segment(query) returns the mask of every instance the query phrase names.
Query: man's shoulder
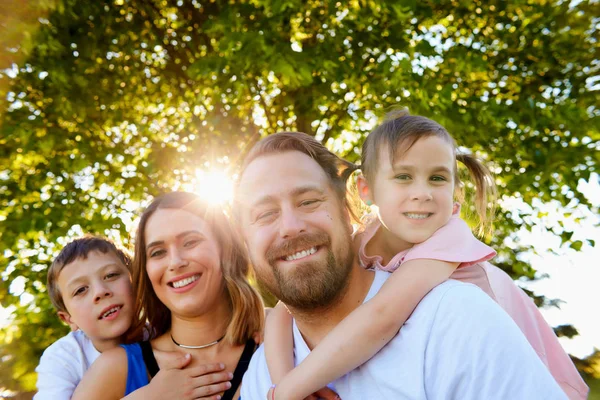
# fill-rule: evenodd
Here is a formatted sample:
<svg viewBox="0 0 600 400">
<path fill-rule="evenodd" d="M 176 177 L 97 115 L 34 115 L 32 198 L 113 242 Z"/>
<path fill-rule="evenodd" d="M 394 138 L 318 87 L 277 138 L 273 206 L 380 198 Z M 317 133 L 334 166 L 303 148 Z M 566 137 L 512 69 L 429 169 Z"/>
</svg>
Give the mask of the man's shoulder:
<svg viewBox="0 0 600 400">
<path fill-rule="evenodd" d="M 448 280 L 430 291 L 419 303 L 406 323 L 405 328 L 409 326 L 422 332 L 418 335 L 425 335 L 423 339 L 427 338 L 427 333 L 442 325 L 446 327 L 451 336 L 454 331 L 460 336 L 460 325 L 477 315 L 481 318 L 493 318 L 497 313 L 502 311 L 498 305 L 478 287 L 472 284 L 452 280 Z"/>
<path fill-rule="evenodd" d="M 494 303 L 478 286 L 472 284 L 450 279 L 432 289 L 421 301 L 416 308 L 415 313 L 421 309 L 441 306 L 443 304 L 449 307 L 454 305 L 459 306 L 463 304 L 468 304 L 473 301 L 477 301 L 483 298 L 487 299 L 482 301 L 487 304 Z M 377 292 L 383 284 L 391 275 L 391 273 L 382 271 L 376 271 L 376 276 L 373 284 L 378 286 Z"/>
<path fill-rule="evenodd" d="M 432 317 L 437 319 L 442 318 L 451 318 L 458 321 L 462 318 L 468 317 L 475 307 L 482 310 L 491 309 L 501 309 L 488 295 L 475 285 L 454 280 L 449 280 L 439 285 L 429 292 L 417 307 L 416 312 L 420 308 L 426 308 L 428 313 L 433 312 Z"/>
<path fill-rule="evenodd" d="M 449 301 L 460 303 L 469 301 L 474 298 L 486 298 L 493 302 L 480 288 L 473 284 L 450 279 L 435 287 L 426 297 L 431 296 L 431 300 L 444 301 L 444 302 Z"/>
</svg>

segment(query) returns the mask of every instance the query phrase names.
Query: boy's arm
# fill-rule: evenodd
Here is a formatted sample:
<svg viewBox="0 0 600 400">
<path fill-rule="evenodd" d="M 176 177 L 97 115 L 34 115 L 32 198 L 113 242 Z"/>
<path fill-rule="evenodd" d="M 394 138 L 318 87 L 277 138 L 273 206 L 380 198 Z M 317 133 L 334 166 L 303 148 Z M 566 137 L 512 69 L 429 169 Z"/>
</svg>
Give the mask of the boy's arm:
<svg viewBox="0 0 600 400">
<path fill-rule="evenodd" d="M 127 355 L 124 349 L 116 348 L 103 353 L 92 365 L 78 386 L 72 398 L 73 400 L 96 399 L 125 399 L 129 400 L 146 399 L 180 399 L 185 400 L 211 396 L 226 391 L 231 385 L 232 373 L 223 372 L 224 364 L 207 364 L 184 369 L 191 359 L 188 355 L 172 357 L 168 359 L 163 367 L 147 386 L 138 389 L 125 397 L 128 369 Z"/>
<path fill-rule="evenodd" d="M 183 369 L 191 362 L 191 357 L 188 353 L 183 356 L 171 357 L 164 363 L 158 373 L 152 379 L 149 384 L 136 390 L 122 399 L 125 400 L 157 400 L 170 399 L 187 400 L 205 398 L 222 393 L 231 387 L 230 380 L 233 376 L 231 373 L 223 372 L 224 365 L 220 364 L 207 364 L 187 369 Z"/>
<path fill-rule="evenodd" d="M 77 387 L 73 395 L 72 400 L 99 400 L 103 399 L 112 400 L 117 400 L 122 398 L 126 388 L 128 368 L 127 354 L 123 348 L 118 347 L 104 352 L 90 367 Z"/>
<path fill-rule="evenodd" d="M 331 331 L 299 366 L 292 370 L 277 386 L 275 392 L 276 399 L 302 399 L 352 370 L 370 359 L 393 338 L 424 296 L 433 288 L 447 279 L 454 271 L 459 264 L 432 260 L 413 260 L 404 264 L 390 276 L 381 289 L 373 298 L 356 309 Z"/>
<path fill-rule="evenodd" d="M 289 314 L 284 304 L 279 302 L 269 314 L 266 320 L 265 333 L 265 354 L 269 371 L 271 377 L 271 381 L 276 384 L 280 382 L 283 377 L 294 368 L 293 351 L 292 318 Z"/>
</svg>

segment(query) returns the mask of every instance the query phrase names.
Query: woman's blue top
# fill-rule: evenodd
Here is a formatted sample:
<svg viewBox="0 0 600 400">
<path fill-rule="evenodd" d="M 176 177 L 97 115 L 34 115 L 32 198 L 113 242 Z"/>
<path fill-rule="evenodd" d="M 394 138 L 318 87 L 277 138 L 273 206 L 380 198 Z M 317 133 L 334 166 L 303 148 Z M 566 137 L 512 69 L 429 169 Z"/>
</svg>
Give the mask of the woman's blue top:
<svg viewBox="0 0 600 400">
<path fill-rule="evenodd" d="M 127 354 L 128 366 L 128 370 L 126 386 L 125 396 L 146 385 L 149 383 L 148 374 L 143 356 L 141 347 L 139 343 L 132 343 L 134 344 L 121 345 L 125 350 Z"/>
</svg>

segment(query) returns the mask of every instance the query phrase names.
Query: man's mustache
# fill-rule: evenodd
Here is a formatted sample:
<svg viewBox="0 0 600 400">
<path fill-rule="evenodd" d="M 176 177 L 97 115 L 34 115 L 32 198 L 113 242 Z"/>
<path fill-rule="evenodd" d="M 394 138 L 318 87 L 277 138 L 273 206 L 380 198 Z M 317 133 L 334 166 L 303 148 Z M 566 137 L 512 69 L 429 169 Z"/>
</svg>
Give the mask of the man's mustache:
<svg viewBox="0 0 600 400">
<path fill-rule="evenodd" d="M 280 243 L 272 245 L 266 252 L 266 258 L 270 264 L 280 260 L 297 252 L 319 246 L 327 246 L 331 243 L 329 235 L 323 232 L 317 232 L 313 233 L 304 233 Z"/>
</svg>

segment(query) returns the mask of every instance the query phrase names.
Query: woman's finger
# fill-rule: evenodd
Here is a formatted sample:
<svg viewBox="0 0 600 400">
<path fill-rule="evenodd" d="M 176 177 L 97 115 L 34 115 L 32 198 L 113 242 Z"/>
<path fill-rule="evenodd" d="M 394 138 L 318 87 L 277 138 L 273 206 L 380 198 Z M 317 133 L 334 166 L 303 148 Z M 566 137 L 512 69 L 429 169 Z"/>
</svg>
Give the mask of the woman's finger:
<svg viewBox="0 0 600 400">
<path fill-rule="evenodd" d="M 204 364 L 199 366 L 193 367 L 188 369 L 188 373 L 193 377 L 197 377 L 216 372 L 220 372 L 225 368 L 224 364 L 220 363 L 215 363 L 213 364 Z"/>
<path fill-rule="evenodd" d="M 181 369 L 185 367 L 190 363 L 191 359 L 190 354 L 186 354 L 182 355 L 175 355 L 177 356 L 168 355 L 165 360 L 161 365 L 161 369 Z"/>
<path fill-rule="evenodd" d="M 211 396 L 218 394 L 227 390 L 231 387 L 231 382 L 223 382 L 206 386 L 199 387 L 194 389 L 192 398 L 197 399 L 201 399 L 205 400 Z"/>
<path fill-rule="evenodd" d="M 208 374 L 194 378 L 194 386 L 197 387 L 207 386 L 212 384 L 230 381 L 233 377 L 233 374 L 229 372 L 220 372 Z"/>
</svg>

